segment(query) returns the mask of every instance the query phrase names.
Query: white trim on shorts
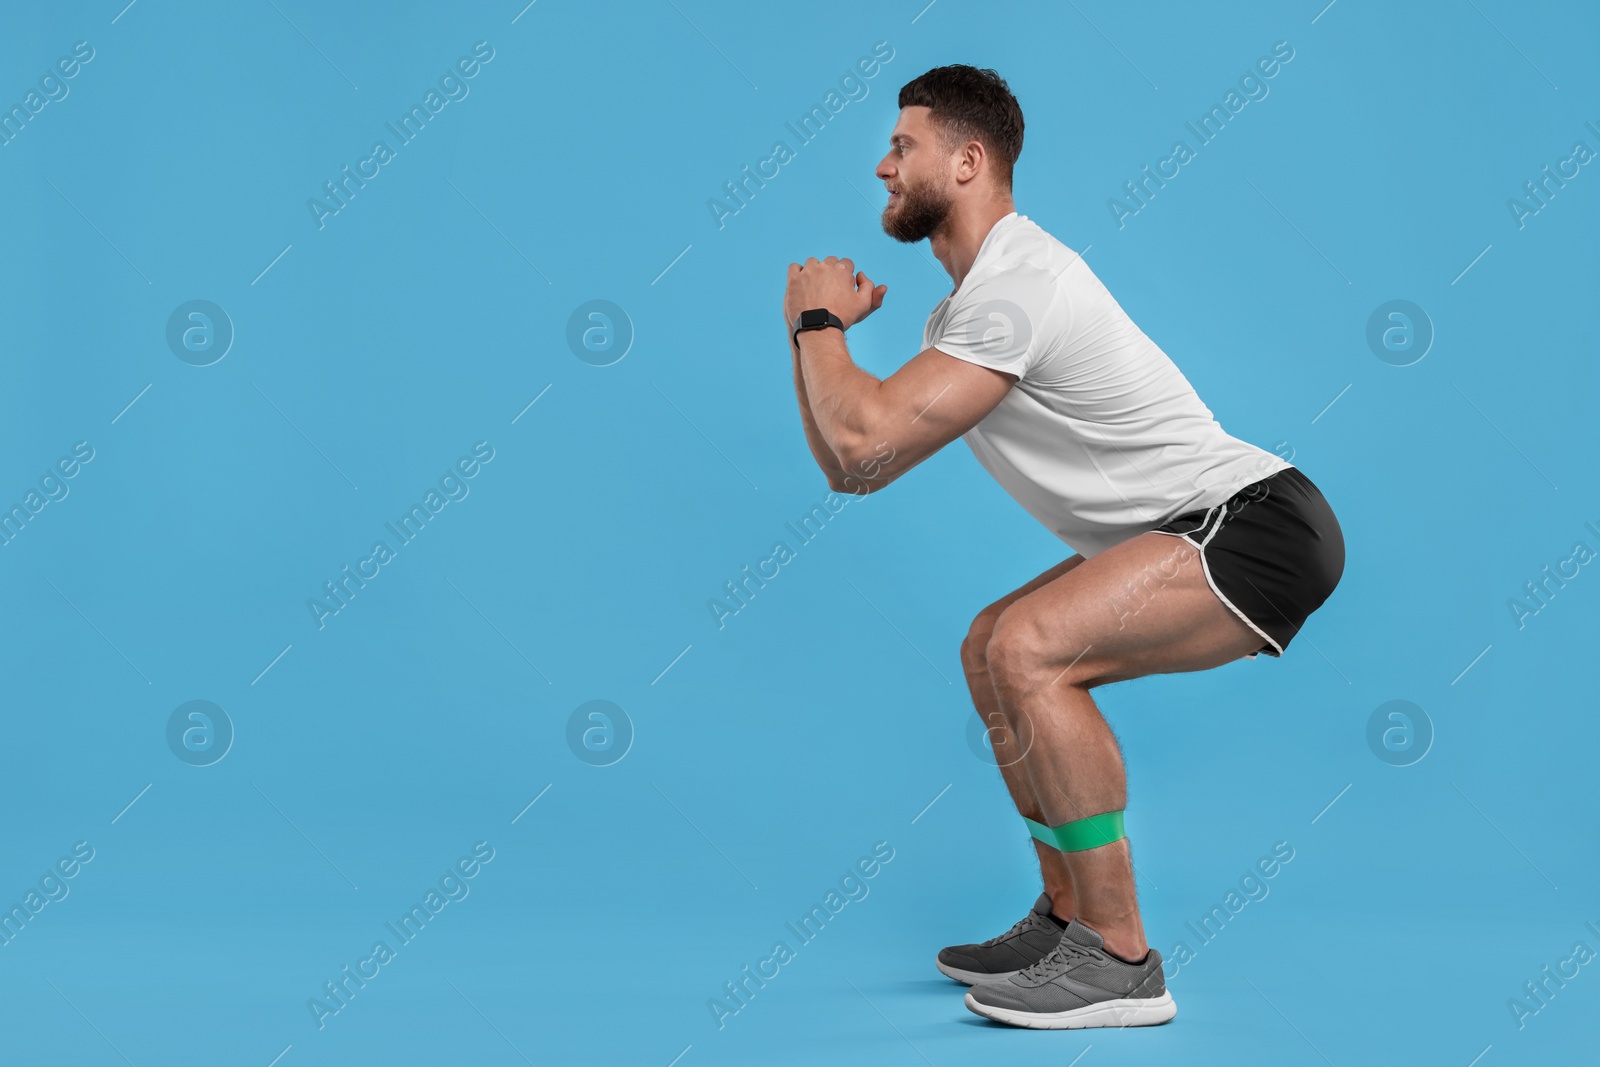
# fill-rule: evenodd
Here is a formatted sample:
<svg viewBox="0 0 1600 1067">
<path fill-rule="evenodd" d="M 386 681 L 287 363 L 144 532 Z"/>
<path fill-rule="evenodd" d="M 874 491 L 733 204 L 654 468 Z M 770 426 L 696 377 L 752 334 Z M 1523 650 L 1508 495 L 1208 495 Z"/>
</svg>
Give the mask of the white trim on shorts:
<svg viewBox="0 0 1600 1067">
<path fill-rule="evenodd" d="M 1149 532 L 1182 538 L 1195 546 L 1199 552 L 1203 573 L 1210 588 L 1220 601 L 1254 632 L 1258 634 L 1281 658 L 1283 648 L 1225 596 L 1216 584 L 1211 574 L 1205 550 L 1211 540 L 1222 527 L 1226 512 L 1224 503 L 1209 508 L 1199 530 L 1182 533 L 1154 529 Z M 1203 540 L 1197 544 L 1190 537 L 1190 533 L 1206 530 Z M 1247 658 L 1255 659 L 1259 651 L 1248 654 Z M 1217 514 L 1213 523 L 1213 513 Z"/>
</svg>

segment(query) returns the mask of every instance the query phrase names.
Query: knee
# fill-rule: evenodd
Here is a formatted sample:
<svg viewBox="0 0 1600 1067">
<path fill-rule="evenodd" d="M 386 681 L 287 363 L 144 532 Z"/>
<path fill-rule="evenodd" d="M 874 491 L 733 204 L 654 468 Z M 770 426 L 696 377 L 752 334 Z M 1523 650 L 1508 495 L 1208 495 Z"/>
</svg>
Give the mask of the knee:
<svg viewBox="0 0 1600 1067">
<path fill-rule="evenodd" d="M 1094 685 L 1097 657 L 1088 639 L 1079 637 L 1086 631 L 1076 627 L 1062 627 L 1056 619 L 1048 630 L 1026 612 L 1007 612 L 996 621 L 985 650 L 988 668 L 997 688 L 1015 694 L 1026 693 L 1045 686 L 1066 685 L 1087 688 Z"/>
<path fill-rule="evenodd" d="M 976 616 L 961 644 L 960 657 L 963 669 L 969 678 L 976 676 L 986 675 L 988 671 L 987 650 L 995 624 L 1000 612 L 986 608 Z"/>
<path fill-rule="evenodd" d="M 1014 691 L 1031 689 L 1047 667 L 1049 655 L 1039 626 L 1023 612 L 1007 612 L 995 621 L 984 650 L 984 655 L 990 672 L 997 687 Z"/>
</svg>

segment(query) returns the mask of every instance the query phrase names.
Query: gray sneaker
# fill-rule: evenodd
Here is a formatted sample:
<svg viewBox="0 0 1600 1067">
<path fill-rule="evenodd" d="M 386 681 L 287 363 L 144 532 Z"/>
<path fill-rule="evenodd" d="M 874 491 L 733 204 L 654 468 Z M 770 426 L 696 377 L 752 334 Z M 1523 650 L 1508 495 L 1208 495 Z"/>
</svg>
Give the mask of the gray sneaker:
<svg viewBox="0 0 1600 1067">
<path fill-rule="evenodd" d="M 972 1012 L 998 1022 L 1034 1029 L 1064 1029 L 1158 1025 L 1176 1016 L 1175 1003 L 1165 987 L 1161 956 L 1153 947 L 1142 963 L 1129 964 L 1106 953 L 1101 935 L 1075 920 L 1068 925 L 1055 949 L 1035 964 L 1007 978 L 976 983 L 965 995 L 965 1004 Z"/>
<path fill-rule="evenodd" d="M 1005 933 L 981 943 L 946 947 L 938 953 L 936 965 L 943 974 L 965 984 L 1009 978 L 1022 969 L 1039 962 L 1056 947 L 1062 936 L 1062 928 L 1050 919 L 1051 900 L 1042 893 L 1029 913 Z"/>
</svg>

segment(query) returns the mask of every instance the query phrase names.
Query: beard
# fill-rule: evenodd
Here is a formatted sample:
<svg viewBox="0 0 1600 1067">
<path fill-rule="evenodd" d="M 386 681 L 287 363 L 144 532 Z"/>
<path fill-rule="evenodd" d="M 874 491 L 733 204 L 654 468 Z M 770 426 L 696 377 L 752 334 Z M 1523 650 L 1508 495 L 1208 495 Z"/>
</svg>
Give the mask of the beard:
<svg viewBox="0 0 1600 1067">
<path fill-rule="evenodd" d="M 915 243 L 931 236 L 945 221 L 951 209 L 951 198 L 942 190 L 901 183 L 898 190 L 899 198 L 896 206 L 885 208 L 882 218 L 882 226 L 887 235 L 902 243 Z"/>
</svg>

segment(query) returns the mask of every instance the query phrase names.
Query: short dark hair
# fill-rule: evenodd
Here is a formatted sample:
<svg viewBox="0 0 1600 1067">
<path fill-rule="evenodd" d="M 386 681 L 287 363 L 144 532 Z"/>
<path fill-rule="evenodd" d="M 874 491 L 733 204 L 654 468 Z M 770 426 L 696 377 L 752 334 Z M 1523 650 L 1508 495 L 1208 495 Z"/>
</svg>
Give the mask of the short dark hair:
<svg viewBox="0 0 1600 1067">
<path fill-rule="evenodd" d="M 996 163 L 996 175 L 1008 189 L 1011 185 L 1013 166 L 1023 148 L 1024 122 L 1020 105 L 1004 79 L 994 70 L 957 64 L 934 68 L 903 86 L 898 97 L 899 107 L 920 106 L 930 108 L 934 122 L 950 140 L 979 140 Z"/>
</svg>

